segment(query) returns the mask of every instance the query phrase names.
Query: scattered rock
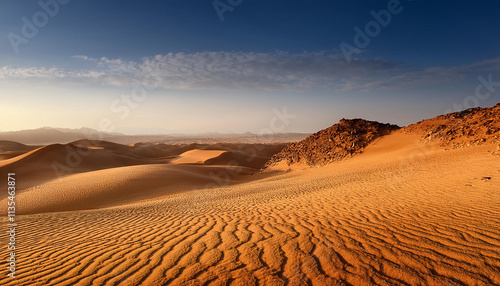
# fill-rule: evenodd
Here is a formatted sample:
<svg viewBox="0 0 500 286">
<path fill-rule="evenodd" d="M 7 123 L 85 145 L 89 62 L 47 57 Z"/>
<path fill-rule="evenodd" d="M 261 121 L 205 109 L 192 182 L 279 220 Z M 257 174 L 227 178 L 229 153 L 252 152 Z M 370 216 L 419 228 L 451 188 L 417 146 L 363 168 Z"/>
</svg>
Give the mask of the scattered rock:
<svg viewBox="0 0 500 286">
<path fill-rule="evenodd" d="M 497 143 L 500 136 L 500 103 L 490 108 L 473 108 L 458 112 L 441 115 L 431 119 L 424 120 L 400 129 L 399 126 L 360 119 L 343 119 L 337 124 L 313 134 L 301 141 L 292 144 L 273 156 L 266 164 L 262 170 L 284 163 L 289 166 L 293 164 L 305 164 L 309 166 L 323 165 L 350 158 L 357 153 L 361 153 L 366 146 L 377 138 L 397 130 L 406 134 L 421 134 L 424 142 L 439 142 L 443 146 L 451 146 L 451 149 L 476 146 L 476 145 Z M 497 148 L 493 155 L 500 155 L 500 143 Z"/>
<path fill-rule="evenodd" d="M 500 136 L 500 103 L 495 106 L 490 108 L 473 108 L 458 112 L 441 115 L 431 119 L 424 120 L 406 127 L 402 128 L 400 132 L 407 133 L 415 133 L 422 134 L 422 141 L 427 142 L 440 142 L 442 146 L 452 146 L 453 149 L 478 145 L 489 143 L 495 143 Z M 500 145 L 498 145 L 497 150 L 500 150 Z"/>
<path fill-rule="evenodd" d="M 491 177 L 483 177 L 482 180 L 486 181 L 490 181 L 491 179 Z"/>
<path fill-rule="evenodd" d="M 342 119 L 339 123 L 313 134 L 301 141 L 292 144 L 273 156 L 266 164 L 264 169 L 284 161 L 288 166 L 297 163 L 304 163 L 310 166 L 317 166 L 322 165 L 352 157 L 354 154 L 361 153 L 364 147 L 378 137 L 388 134 L 392 131 L 399 129 L 399 126 L 360 119 Z"/>
</svg>

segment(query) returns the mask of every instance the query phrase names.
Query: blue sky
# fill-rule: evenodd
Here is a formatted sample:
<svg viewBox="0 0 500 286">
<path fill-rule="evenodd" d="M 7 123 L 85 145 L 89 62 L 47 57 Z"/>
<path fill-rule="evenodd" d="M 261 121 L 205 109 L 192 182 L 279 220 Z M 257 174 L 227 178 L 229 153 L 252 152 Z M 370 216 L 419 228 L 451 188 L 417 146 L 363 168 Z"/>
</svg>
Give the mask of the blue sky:
<svg viewBox="0 0 500 286">
<path fill-rule="evenodd" d="M 148 0 L 144 1 L 50 0 L 35 1 L 3 0 L 0 4 L 0 131 L 28 129 L 46 126 L 74 128 L 87 127 L 99 129 L 103 120 L 111 123 L 114 131 L 128 133 L 258 132 L 268 127 L 277 110 L 287 109 L 294 117 L 281 131 L 313 132 L 336 123 L 340 119 L 358 117 L 403 125 L 453 110 L 476 106 L 490 106 L 500 102 L 500 64 L 500 1 L 346 1 L 254 1 L 248 0 L 186 1 Z M 374 28 L 366 46 L 358 47 L 354 40 L 357 26 L 365 35 L 370 22 Z M 357 49 L 348 62 L 340 46 L 343 42 Z M 374 15 L 390 15 L 390 20 L 383 26 Z M 38 30 L 26 35 L 26 20 Z M 225 10 L 222 20 L 214 5 Z M 477 94 L 476 89 L 485 82 L 491 82 Z"/>
</svg>

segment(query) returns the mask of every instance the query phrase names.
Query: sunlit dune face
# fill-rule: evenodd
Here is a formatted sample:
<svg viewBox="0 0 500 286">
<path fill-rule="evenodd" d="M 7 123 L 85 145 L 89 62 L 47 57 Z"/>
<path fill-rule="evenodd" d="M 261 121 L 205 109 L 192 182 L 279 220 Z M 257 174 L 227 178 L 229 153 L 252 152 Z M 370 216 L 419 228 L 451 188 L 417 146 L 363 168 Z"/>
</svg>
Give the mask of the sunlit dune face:
<svg viewBox="0 0 500 286">
<path fill-rule="evenodd" d="M 206 161 L 217 157 L 226 152 L 227 151 L 221 150 L 191 150 L 181 154 L 178 158 L 172 160 L 171 163 L 176 164 L 202 164 Z"/>
<path fill-rule="evenodd" d="M 43 213 L 23 218 L 23 232 L 19 239 L 19 244 L 36 239 L 37 247 L 19 249 L 19 255 L 25 257 L 15 284 L 5 278 L 6 269 L 0 269 L 0 284 L 5 285 L 32 285 L 34 279 L 56 282 L 60 285 L 89 285 L 90 281 L 105 280 L 114 285 L 170 285 L 225 283 L 232 281 L 239 284 L 284 285 L 288 283 L 320 285 L 380 285 L 404 283 L 411 285 L 494 285 L 500 283 L 500 276 L 496 268 L 500 266 L 500 216 L 498 191 L 500 187 L 500 157 L 490 153 L 497 145 L 487 144 L 452 150 L 421 143 L 418 135 L 395 133 L 377 140 L 361 153 L 348 160 L 317 168 L 303 166 L 291 172 L 249 176 L 250 180 L 228 185 L 213 185 L 214 176 L 223 179 L 227 168 L 219 166 L 172 164 L 146 165 L 108 169 L 77 174 L 18 193 L 19 209 L 31 213 Z M 223 150 L 191 150 L 180 154 L 179 158 L 191 164 L 222 155 Z M 68 246 L 56 259 L 42 254 L 53 251 L 60 252 L 60 245 Z M 96 276 L 95 261 L 107 266 Z M 44 214 L 48 211 L 70 211 Z M 4 198 L 0 206 L 7 206 Z"/>
</svg>

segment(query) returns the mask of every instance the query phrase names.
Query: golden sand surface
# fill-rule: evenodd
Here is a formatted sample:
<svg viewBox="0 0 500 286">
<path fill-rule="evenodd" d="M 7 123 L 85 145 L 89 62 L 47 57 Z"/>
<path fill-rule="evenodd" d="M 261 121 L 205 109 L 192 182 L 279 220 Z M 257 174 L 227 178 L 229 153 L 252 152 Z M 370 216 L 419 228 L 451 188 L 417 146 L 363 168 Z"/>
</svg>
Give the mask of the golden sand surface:
<svg viewBox="0 0 500 286">
<path fill-rule="evenodd" d="M 25 202 L 25 215 L 18 215 L 16 280 L 8 279 L 5 264 L 0 269 L 0 285 L 378 285 L 500 285 L 500 157 L 490 154 L 497 146 L 489 144 L 451 150 L 420 142 L 419 136 L 398 133 L 383 137 L 368 146 L 364 152 L 348 160 L 321 167 L 295 167 L 291 172 L 233 176 L 230 185 L 200 189 L 210 178 L 207 168 L 221 168 L 216 166 L 143 165 L 88 172 L 49 182 L 22 192 L 17 197 L 20 207 Z M 138 198 L 133 192 L 148 192 L 153 195 Z M 3 230 L 0 237 L 3 246 L 9 237 Z M 105 207 L 121 196 L 120 205 Z M 60 210 L 81 209 L 76 211 L 49 212 L 51 207 Z M 103 205 L 91 205 L 92 200 L 103 200 Z M 0 224 L 7 225 L 7 218 L 2 216 Z M 182 177 L 176 167 L 185 168 Z M 7 249 L 1 249 L 3 257 L 7 257 Z"/>
</svg>

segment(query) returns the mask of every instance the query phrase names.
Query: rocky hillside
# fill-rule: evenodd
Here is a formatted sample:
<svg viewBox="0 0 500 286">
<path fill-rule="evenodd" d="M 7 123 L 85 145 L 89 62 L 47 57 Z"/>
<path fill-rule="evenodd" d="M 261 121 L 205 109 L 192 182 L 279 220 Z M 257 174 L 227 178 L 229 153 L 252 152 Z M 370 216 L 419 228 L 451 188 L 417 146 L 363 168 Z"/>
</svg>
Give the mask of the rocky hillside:
<svg viewBox="0 0 500 286">
<path fill-rule="evenodd" d="M 399 129 L 399 126 L 360 119 L 342 119 L 339 123 L 313 134 L 301 141 L 292 144 L 273 156 L 266 164 L 264 169 L 284 164 L 287 166 L 298 163 L 309 165 L 321 165 L 351 157 L 354 154 L 362 152 L 363 148 L 376 138 L 387 134 L 394 130 Z"/>
<path fill-rule="evenodd" d="M 421 121 L 403 128 L 399 131 L 405 133 L 422 134 L 422 140 L 426 142 L 439 142 L 443 146 L 449 146 L 453 148 L 465 147 L 480 144 L 500 142 L 500 103 L 495 106 L 490 108 L 473 108 L 466 110 L 438 116 L 434 118 Z"/>
</svg>

